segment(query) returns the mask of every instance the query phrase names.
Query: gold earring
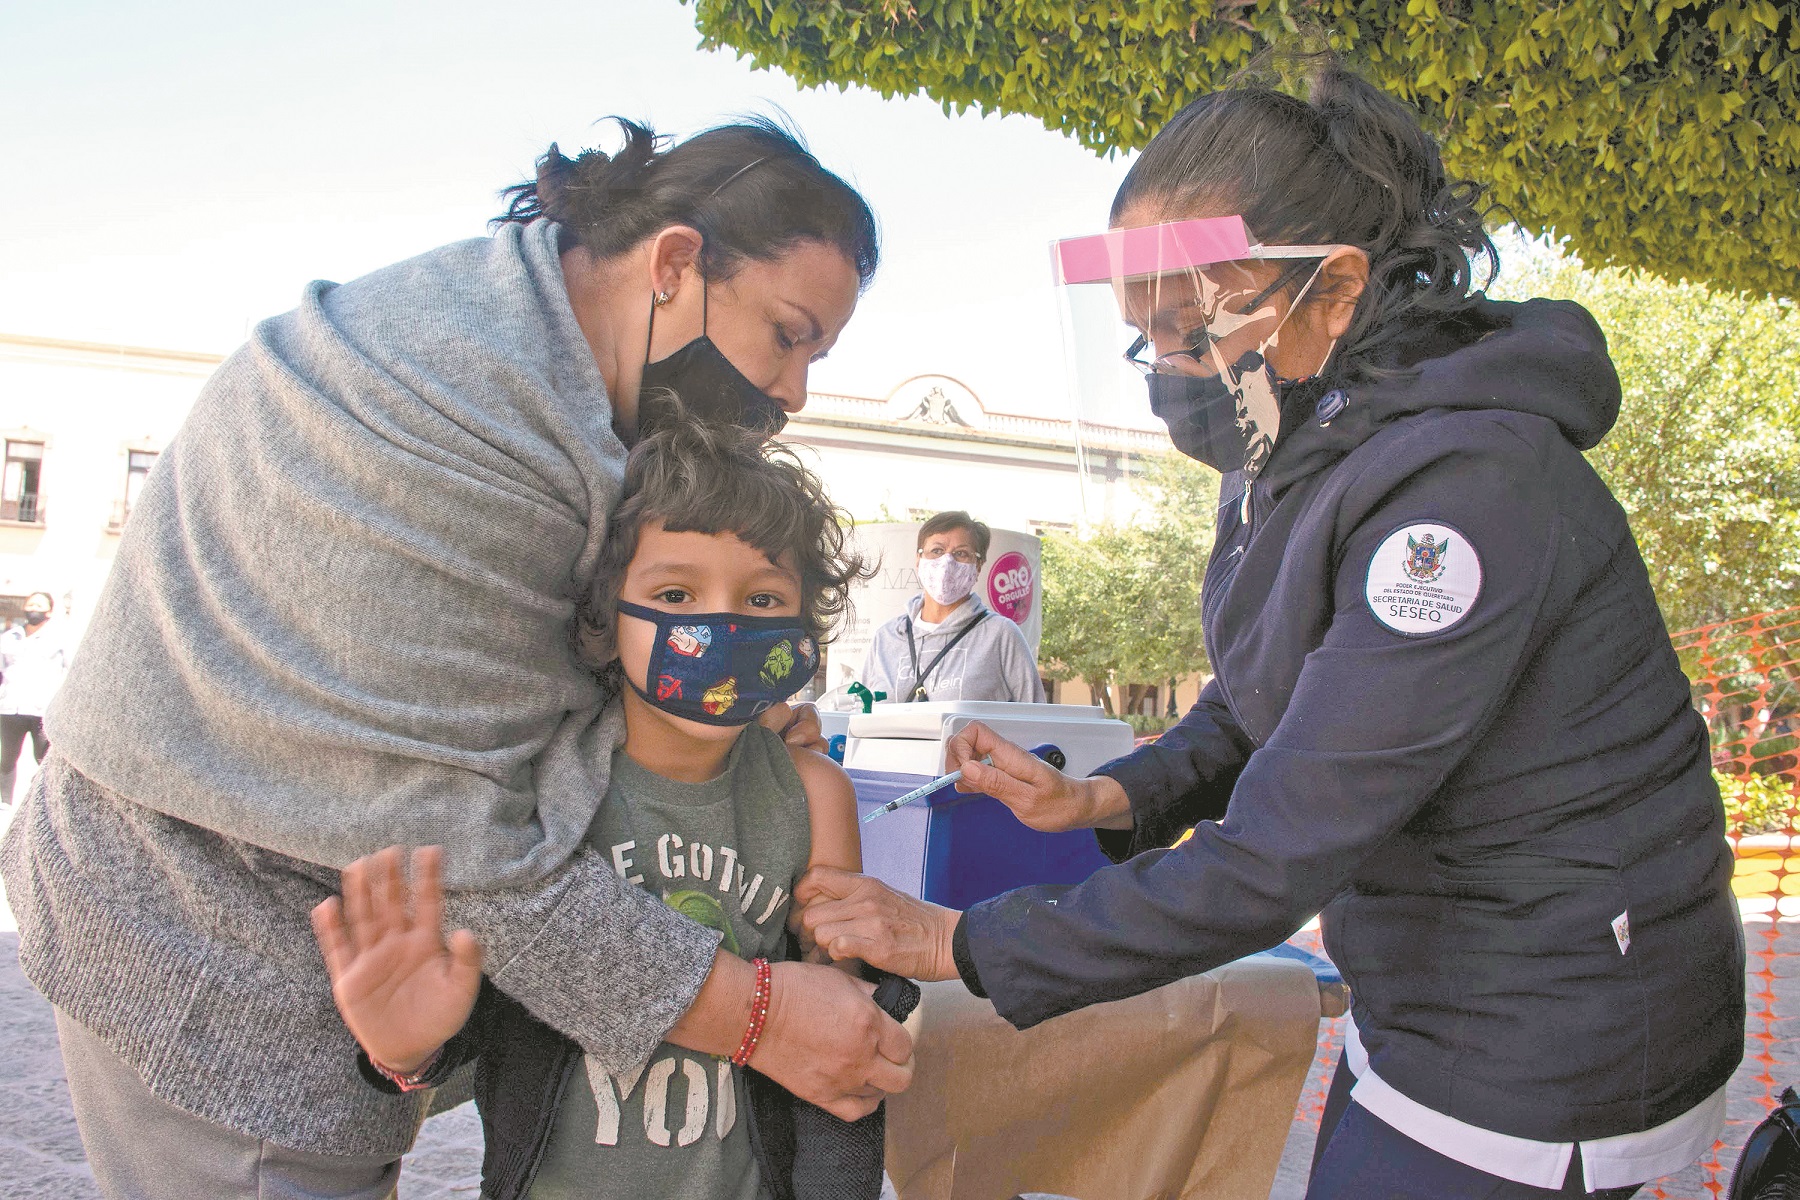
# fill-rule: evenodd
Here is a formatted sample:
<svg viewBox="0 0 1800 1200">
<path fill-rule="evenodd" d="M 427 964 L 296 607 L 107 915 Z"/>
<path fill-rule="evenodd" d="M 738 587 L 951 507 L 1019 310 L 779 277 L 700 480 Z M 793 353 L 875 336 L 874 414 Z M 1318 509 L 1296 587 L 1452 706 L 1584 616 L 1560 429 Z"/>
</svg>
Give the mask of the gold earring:
<svg viewBox="0 0 1800 1200">
<path fill-rule="evenodd" d="M 671 297 L 669 293 L 665 291 L 657 291 L 653 297 L 653 306 L 660 307 L 665 305 L 670 301 Z"/>
</svg>

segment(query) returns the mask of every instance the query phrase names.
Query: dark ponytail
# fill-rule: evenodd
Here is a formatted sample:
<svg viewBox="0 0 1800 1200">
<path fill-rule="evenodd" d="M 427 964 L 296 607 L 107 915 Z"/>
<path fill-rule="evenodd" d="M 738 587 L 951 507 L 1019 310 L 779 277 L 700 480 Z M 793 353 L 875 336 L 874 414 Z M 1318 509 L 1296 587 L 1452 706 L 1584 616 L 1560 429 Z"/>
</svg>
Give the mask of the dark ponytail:
<svg viewBox="0 0 1800 1200">
<path fill-rule="evenodd" d="M 537 163 L 536 178 L 503 190 L 506 210 L 494 223 L 524 223 L 546 217 L 562 226 L 565 239 L 603 258 L 619 255 L 671 225 L 687 225 L 702 233 L 701 270 L 709 279 L 727 279 L 744 260 L 769 261 L 804 240 L 833 245 L 852 263 L 865 287 L 872 278 L 879 259 L 878 233 L 872 211 L 857 190 L 818 163 L 795 132 L 770 119 L 755 117 L 710 129 L 673 145 L 645 125 L 615 117 L 625 142 L 613 155 L 591 148 L 570 159 L 553 143 Z"/>
<path fill-rule="evenodd" d="M 1333 54 L 1296 56 L 1312 75 L 1307 101 L 1262 84 L 1246 83 L 1197 99 L 1182 109 L 1148 145 L 1121 186 L 1111 210 L 1115 226 L 1131 211 L 1133 223 L 1241 213 L 1253 237 L 1270 244 L 1334 243 L 1358 246 L 1370 257 L 1370 276 L 1331 372 L 1348 379 L 1379 372 L 1389 364 L 1384 351 L 1417 321 L 1454 314 L 1468 305 L 1477 257 L 1486 260 L 1490 282 L 1499 262 L 1483 221 L 1483 187 L 1447 178 L 1435 140 L 1420 127 L 1416 114 L 1346 68 Z"/>
</svg>

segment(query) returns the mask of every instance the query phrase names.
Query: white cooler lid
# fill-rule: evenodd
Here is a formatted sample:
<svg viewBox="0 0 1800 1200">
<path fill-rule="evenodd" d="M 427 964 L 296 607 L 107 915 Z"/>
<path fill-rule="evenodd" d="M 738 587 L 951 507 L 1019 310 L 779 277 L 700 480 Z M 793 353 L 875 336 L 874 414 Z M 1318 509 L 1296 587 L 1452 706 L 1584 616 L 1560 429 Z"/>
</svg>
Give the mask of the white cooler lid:
<svg viewBox="0 0 1800 1200">
<path fill-rule="evenodd" d="M 943 737 L 945 721 L 955 716 L 984 721 L 1025 721 L 1062 724 L 1084 722 L 1112 722 L 1098 705 L 1041 704 L 997 701 L 930 701 L 917 703 L 895 702 L 878 702 L 870 713 L 850 715 L 848 733 L 857 738 L 896 738 L 938 740 Z"/>
</svg>

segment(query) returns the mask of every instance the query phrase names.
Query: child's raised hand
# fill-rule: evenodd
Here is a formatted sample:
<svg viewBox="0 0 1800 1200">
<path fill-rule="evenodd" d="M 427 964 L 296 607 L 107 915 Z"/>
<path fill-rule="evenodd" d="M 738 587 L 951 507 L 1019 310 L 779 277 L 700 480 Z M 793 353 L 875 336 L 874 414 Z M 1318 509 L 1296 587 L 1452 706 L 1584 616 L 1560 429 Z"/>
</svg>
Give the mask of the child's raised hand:
<svg viewBox="0 0 1800 1200">
<path fill-rule="evenodd" d="M 349 864 L 342 872 L 343 902 L 333 896 L 314 908 L 311 921 L 332 982 L 335 1003 L 349 1029 L 374 1061 L 398 1072 L 412 1072 L 461 1029 L 471 1013 L 480 984 L 483 950 L 472 932 L 458 929 L 446 943 L 442 933 L 441 849 L 434 846 L 413 850 L 411 887 L 403 876 L 401 850 L 392 847 Z"/>
</svg>

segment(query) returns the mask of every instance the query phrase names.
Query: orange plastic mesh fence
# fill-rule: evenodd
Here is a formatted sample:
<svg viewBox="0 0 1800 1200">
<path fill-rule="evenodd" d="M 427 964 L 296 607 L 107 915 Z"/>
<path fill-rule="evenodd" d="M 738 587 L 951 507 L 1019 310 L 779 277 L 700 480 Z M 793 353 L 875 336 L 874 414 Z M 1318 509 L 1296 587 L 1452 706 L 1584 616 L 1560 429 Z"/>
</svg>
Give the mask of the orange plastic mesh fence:
<svg viewBox="0 0 1800 1200">
<path fill-rule="evenodd" d="M 1714 770 L 1726 808 L 1727 834 L 1737 854 L 1733 886 L 1745 921 L 1748 1007 L 1744 1061 L 1730 1085 L 1725 1135 L 1700 1162 L 1675 1176 L 1648 1183 L 1638 1194 L 1648 1200 L 1715 1200 L 1725 1194 L 1738 1150 L 1786 1085 L 1800 1086 L 1800 919 L 1800 705 L 1800 607 L 1754 615 L 1674 634 L 1673 643 L 1693 687 L 1695 704 L 1709 727 Z M 1342 1048 L 1343 1018 L 1322 1022 L 1315 1064 L 1301 1097 L 1297 1120 L 1318 1126 L 1330 1077 Z M 1320 953 L 1317 933 L 1303 933 L 1293 941 Z"/>
</svg>

